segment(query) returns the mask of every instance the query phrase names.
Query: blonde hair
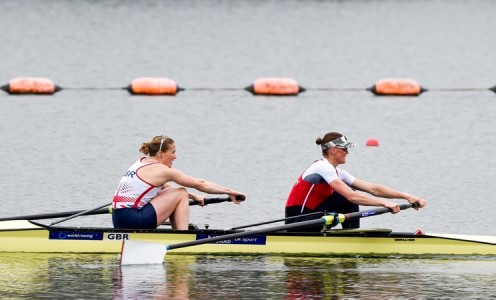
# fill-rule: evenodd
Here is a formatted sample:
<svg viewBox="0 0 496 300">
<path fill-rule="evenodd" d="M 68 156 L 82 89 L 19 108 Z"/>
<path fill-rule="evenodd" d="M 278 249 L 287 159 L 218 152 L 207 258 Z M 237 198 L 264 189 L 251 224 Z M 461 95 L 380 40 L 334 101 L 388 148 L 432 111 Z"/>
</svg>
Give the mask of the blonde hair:
<svg viewBox="0 0 496 300">
<path fill-rule="evenodd" d="M 161 136 L 155 136 L 151 141 L 143 143 L 140 148 L 139 151 L 145 155 L 154 156 L 160 151 L 166 152 L 169 148 L 170 145 L 174 143 L 173 139 L 164 135 L 159 135 Z"/>
</svg>

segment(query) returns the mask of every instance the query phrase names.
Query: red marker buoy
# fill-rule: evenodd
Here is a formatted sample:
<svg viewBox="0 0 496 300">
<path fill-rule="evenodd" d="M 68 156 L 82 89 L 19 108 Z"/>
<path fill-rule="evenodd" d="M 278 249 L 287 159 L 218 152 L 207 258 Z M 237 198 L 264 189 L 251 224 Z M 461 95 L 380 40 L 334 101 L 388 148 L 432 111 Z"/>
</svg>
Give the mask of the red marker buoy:
<svg viewBox="0 0 496 300">
<path fill-rule="evenodd" d="M 379 146 L 379 142 L 378 140 L 373 138 L 369 138 L 366 142 L 366 146 Z"/>
</svg>

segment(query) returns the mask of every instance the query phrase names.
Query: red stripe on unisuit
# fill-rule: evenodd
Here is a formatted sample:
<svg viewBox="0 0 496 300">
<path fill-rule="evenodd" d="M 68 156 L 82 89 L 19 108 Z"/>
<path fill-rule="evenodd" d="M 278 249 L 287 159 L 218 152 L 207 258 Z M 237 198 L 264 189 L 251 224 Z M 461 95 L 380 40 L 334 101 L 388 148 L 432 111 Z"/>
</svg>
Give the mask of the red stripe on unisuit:
<svg viewBox="0 0 496 300">
<path fill-rule="evenodd" d="M 137 208 L 139 203 L 144 196 L 145 195 L 152 189 L 156 187 L 153 186 L 151 186 L 141 194 L 137 199 L 133 205 L 133 208 Z"/>
</svg>

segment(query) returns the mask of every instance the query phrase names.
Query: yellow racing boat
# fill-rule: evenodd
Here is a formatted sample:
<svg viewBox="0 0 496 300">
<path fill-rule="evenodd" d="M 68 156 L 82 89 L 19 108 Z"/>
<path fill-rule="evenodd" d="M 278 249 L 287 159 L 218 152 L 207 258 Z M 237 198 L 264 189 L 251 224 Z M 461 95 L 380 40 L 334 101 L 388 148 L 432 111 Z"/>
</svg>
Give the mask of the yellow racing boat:
<svg viewBox="0 0 496 300">
<path fill-rule="evenodd" d="M 496 255 L 496 237 L 492 236 L 463 235 L 457 234 L 411 233 L 394 232 L 388 229 L 358 229 L 348 230 L 323 228 L 322 232 L 291 232 L 285 231 L 289 225 L 285 225 L 256 230 L 226 230 L 202 229 L 191 226 L 189 230 L 181 231 L 164 228 L 149 230 L 103 228 L 99 227 L 73 227 L 51 226 L 28 220 L 12 220 L 8 221 L 0 221 L 0 252 L 86 253 L 120 253 L 124 241 L 141 241 L 168 245 L 169 253 L 193 253 L 232 254 L 236 253 L 251 254 L 312 255 L 349 255 L 372 256 L 409 255 Z"/>
</svg>

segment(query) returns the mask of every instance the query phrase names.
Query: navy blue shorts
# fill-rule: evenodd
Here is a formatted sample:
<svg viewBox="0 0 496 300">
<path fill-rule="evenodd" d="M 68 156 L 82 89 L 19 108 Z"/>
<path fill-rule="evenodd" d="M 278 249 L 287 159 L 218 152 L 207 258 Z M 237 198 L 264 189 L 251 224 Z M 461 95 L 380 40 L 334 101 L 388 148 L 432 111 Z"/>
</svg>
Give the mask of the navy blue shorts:
<svg viewBox="0 0 496 300">
<path fill-rule="evenodd" d="M 319 206 L 314 211 L 304 207 L 303 212 L 301 211 L 302 207 L 300 206 L 291 206 L 285 208 L 285 218 L 322 211 L 322 214 L 316 214 L 288 220 L 285 221 L 285 224 L 310 220 L 321 218 L 323 216 L 323 212 L 334 212 L 342 214 L 359 211 L 359 205 L 350 202 L 336 191 Z M 343 229 L 351 229 L 360 227 L 360 219 L 344 221 L 341 225 Z M 321 232 L 323 225 L 315 226 L 303 228 L 298 228 L 288 231 L 299 232 Z"/>
<path fill-rule="evenodd" d="M 155 210 L 152 204 L 148 202 L 144 207 L 140 209 L 134 208 L 128 208 L 114 209 L 112 213 L 112 217 L 113 223 L 114 228 L 139 229 L 157 229 L 157 218 Z"/>
</svg>

